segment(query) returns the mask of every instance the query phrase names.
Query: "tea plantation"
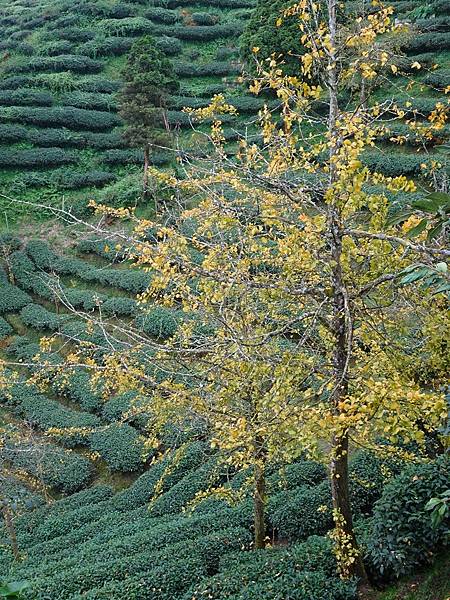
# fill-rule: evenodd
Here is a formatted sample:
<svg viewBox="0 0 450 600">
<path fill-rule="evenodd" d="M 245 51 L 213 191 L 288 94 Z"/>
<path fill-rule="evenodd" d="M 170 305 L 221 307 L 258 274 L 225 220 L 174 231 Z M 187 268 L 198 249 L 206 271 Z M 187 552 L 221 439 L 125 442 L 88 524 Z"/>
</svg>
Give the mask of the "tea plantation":
<svg viewBox="0 0 450 600">
<path fill-rule="evenodd" d="M 6 197 L 20 194 L 21 199 L 48 205 L 69 202 L 79 209 L 86 205 L 86 194 L 113 205 L 134 204 L 139 195 L 139 166 L 143 160 L 140 152 L 126 147 L 121 135 L 122 123 L 116 111 L 117 95 L 127 52 L 137 38 L 148 33 L 157 38 L 159 47 L 171 59 L 180 83 L 179 93 L 169 99 L 168 123 L 182 146 L 188 144 L 199 153 L 206 142 L 201 132 L 204 125 L 192 131 L 189 117 L 182 108 L 205 106 L 213 94 L 220 92 L 231 98 L 240 115 L 227 121 L 225 133 L 233 153 L 233 142 L 246 130 L 249 136 L 253 131 L 252 121 L 264 101 L 249 94 L 235 81 L 242 67 L 239 57 L 239 39 L 257 0 L 226 0 L 189 2 L 182 0 L 108 0 L 52 1 L 32 0 L 25 2 L 8 0 L 0 10 L 0 50 L 3 54 L 0 66 L 0 161 L 2 190 Z M 405 58 L 399 58 L 399 67 L 414 74 L 414 84 L 405 97 L 399 96 L 389 84 L 381 85 L 376 100 L 394 100 L 405 112 L 405 118 L 426 119 L 438 100 L 448 101 L 443 91 L 449 84 L 449 3 L 439 0 L 425 6 L 417 1 L 393 0 L 397 18 L 413 24 L 415 33 L 404 41 Z M 398 124 L 384 134 L 378 150 L 367 154 L 367 164 L 388 175 L 431 176 L 430 149 L 444 140 L 449 127 L 437 133 L 425 146 Z M 29 209 L 1 199 L 3 218 L 8 223 L 24 214 L 29 214 Z M 155 164 L 174 164 L 177 152 L 161 151 L 153 154 Z M 392 146 L 390 139 L 405 135 L 402 145 Z M 420 67 L 411 69 L 412 63 L 419 63 Z M 446 162 L 440 154 L 437 161 Z"/>
<path fill-rule="evenodd" d="M 91 340 L 101 335 L 71 314 L 71 307 L 81 308 L 87 314 L 102 311 L 109 323 L 136 323 L 144 334 L 160 340 L 172 335 L 184 316 L 160 307 L 142 315 L 135 296 L 147 286 L 149 274 L 126 267 L 107 244 L 86 240 L 65 257 L 57 253 L 45 241 L 33 240 L 24 245 L 7 235 L 1 240 L 4 254 L 0 298 L 2 355 L 17 360 L 19 381 L 0 397 L 2 414 L 12 423 L 27 422 L 37 432 L 30 451 L 29 440 L 13 438 L 0 452 L 12 475 L 1 492 L 18 503 L 15 524 L 21 561 L 14 563 L 6 529 L 1 532 L 0 579 L 29 581 L 26 598 L 59 600 L 88 598 L 193 600 L 199 598 L 329 600 L 350 600 L 356 597 L 355 583 L 340 581 L 327 533 L 332 527 L 331 496 L 326 467 L 309 460 L 300 460 L 289 466 L 273 465 L 269 479 L 268 527 L 274 546 L 269 550 L 248 552 L 252 545 L 252 505 L 250 497 L 233 506 L 213 497 L 205 500 L 192 512 L 186 509 L 197 493 L 207 489 L 212 481 L 237 488 L 245 475 L 219 467 L 207 440 L 197 433 L 179 457 L 176 448 L 187 440 L 167 431 L 166 454 L 155 462 L 152 455 L 143 452 L 146 415 L 126 416 L 132 404 L 132 393 L 104 398 L 82 371 L 53 381 L 48 392 L 20 383 L 20 375 L 33 369 L 33 356 L 39 352 L 39 336 L 57 333 L 61 341 L 60 353 L 64 354 L 72 339 Z M 442 458 L 425 465 L 407 467 L 400 462 L 381 460 L 361 450 L 351 459 L 352 497 L 359 532 L 374 576 L 395 577 L 414 569 L 444 543 L 445 529 L 433 529 L 423 507 L 428 498 L 444 491 L 450 475 L 448 461 Z M 42 435 L 51 428 L 63 429 L 63 435 Z M 56 354 L 48 354 L 47 361 L 56 360 Z M 386 528 L 397 533 L 386 536 Z"/>
<path fill-rule="evenodd" d="M 241 35 L 258 0 L 5 0 L 0 8 L 0 222 L 0 331 L 0 358 L 10 362 L 6 385 L 0 380 L 0 422 L 9 433 L 0 449 L 0 465 L 9 475 L 1 480 L 0 501 L 13 507 L 14 537 L 5 519 L 0 521 L 0 581 L 27 581 L 23 598 L 34 600 L 357 600 L 357 581 L 340 579 L 329 533 L 333 527 L 331 492 L 326 466 L 303 457 L 289 465 L 271 464 L 268 476 L 267 532 L 270 539 L 267 550 L 253 550 L 254 516 L 250 493 L 232 505 L 217 497 L 208 497 L 193 507 L 194 497 L 214 486 L 237 490 L 249 475 L 220 464 L 203 428 L 185 433 L 168 427 L 158 452 L 146 444 L 149 435 L 147 415 L 138 409 L 133 393 L 104 393 L 104 381 L 93 382 L 85 371 L 75 369 L 50 379 L 47 386 L 22 382 L 38 371 L 37 362 L 51 365 L 68 356 L 76 343 L 114 346 L 114 339 L 89 322 L 92 315 L 100 317 L 107 331 L 118 332 L 131 326 L 144 340 L 165 341 L 194 316 L 180 310 L 154 306 L 144 312 L 138 298 L 148 287 L 152 274 L 130 265 L 114 242 L 87 238 L 75 245 L 54 243 L 14 233 L 14 223 L 49 217 L 44 211 L 10 201 L 14 198 L 51 206 L 71 206 L 76 214 L 89 215 L 85 206 L 90 198 L 114 207 L 136 204 L 141 192 L 141 152 L 127 147 L 122 136 L 124 125 L 117 112 L 117 97 L 127 53 L 137 38 L 150 33 L 173 63 L 181 91 L 169 99 L 168 122 L 179 143 L 202 154 L 208 122 L 193 129 L 184 107 L 204 107 L 214 93 L 222 93 L 237 107 L 238 117 L 224 117 L 228 153 L 234 154 L 239 136 L 255 134 L 255 118 L 265 100 L 251 95 L 237 79 L 243 67 L 239 49 Z M 350 462 L 351 496 L 357 534 L 371 581 L 383 584 L 411 574 L 430 562 L 448 546 L 448 522 L 433 525 L 425 503 L 447 491 L 450 474 L 448 456 L 433 454 L 426 464 L 408 464 L 397 459 L 382 459 L 363 448 L 353 449 Z M 448 124 L 425 143 L 406 129 L 406 119 L 426 120 L 439 100 L 447 104 L 450 72 L 450 6 L 444 1 L 392 0 L 397 20 L 413 23 L 415 34 L 405 38 L 399 68 L 414 72 L 414 84 L 401 96 L 387 82 L 374 93 L 377 102 L 394 101 L 404 112 L 404 122 L 392 122 L 364 158 L 365 164 L 388 176 L 408 175 L 428 189 L 432 179 L 444 189 L 449 181 L 445 150 Z M 154 153 L 151 160 L 164 168 L 177 168 L 177 150 Z M 55 335 L 56 347 L 46 352 L 41 340 Z M 265 98 L 273 108 L 277 101 Z"/>
</svg>

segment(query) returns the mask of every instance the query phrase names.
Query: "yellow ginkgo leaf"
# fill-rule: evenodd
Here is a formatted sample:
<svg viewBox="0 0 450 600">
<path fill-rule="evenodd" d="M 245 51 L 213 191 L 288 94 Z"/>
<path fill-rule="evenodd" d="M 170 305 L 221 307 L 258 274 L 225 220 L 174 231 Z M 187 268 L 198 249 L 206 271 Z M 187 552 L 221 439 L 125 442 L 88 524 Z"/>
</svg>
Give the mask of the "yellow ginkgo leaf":
<svg viewBox="0 0 450 600">
<path fill-rule="evenodd" d="M 411 68 L 414 68 L 418 70 L 421 69 L 421 64 L 417 61 L 415 61 L 411 66 Z"/>
<path fill-rule="evenodd" d="M 397 66 L 393 64 L 391 64 L 390 67 L 393 73 L 396 74 L 398 70 Z"/>
</svg>

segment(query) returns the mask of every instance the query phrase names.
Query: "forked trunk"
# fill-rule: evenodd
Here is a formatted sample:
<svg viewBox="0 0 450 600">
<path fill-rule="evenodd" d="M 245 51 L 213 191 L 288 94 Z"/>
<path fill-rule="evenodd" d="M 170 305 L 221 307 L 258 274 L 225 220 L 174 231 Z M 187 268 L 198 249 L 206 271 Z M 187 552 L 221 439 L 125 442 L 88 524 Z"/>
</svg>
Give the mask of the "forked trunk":
<svg viewBox="0 0 450 600">
<path fill-rule="evenodd" d="M 264 468 L 260 466 L 257 466 L 255 476 L 254 505 L 254 518 L 255 536 L 254 543 L 255 549 L 261 549 L 265 548 L 266 542 L 265 514 L 266 494 L 266 485 Z"/>
</svg>

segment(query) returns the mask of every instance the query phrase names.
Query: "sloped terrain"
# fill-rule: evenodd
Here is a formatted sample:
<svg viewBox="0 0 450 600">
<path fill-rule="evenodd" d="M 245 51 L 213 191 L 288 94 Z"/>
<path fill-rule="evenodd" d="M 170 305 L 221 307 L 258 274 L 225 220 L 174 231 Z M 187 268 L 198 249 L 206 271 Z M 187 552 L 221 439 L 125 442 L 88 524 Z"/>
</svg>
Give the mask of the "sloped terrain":
<svg viewBox="0 0 450 600">
<path fill-rule="evenodd" d="M 238 52 L 239 38 L 256 0 L 224 0 L 197 2 L 178 0 L 76 2 L 34 0 L 30 2 L 9 2 L 0 11 L 1 50 L 4 54 L 0 66 L 0 155 L 1 181 L 5 195 L 47 204 L 60 204 L 62 200 L 83 206 L 96 189 L 105 188 L 100 200 L 114 204 L 134 203 L 139 194 L 139 166 L 142 161 L 141 152 L 126 147 L 121 135 L 122 124 L 116 112 L 116 94 L 121 86 L 120 78 L 126 55 L 134 40 L 145 34 L 154 34 L 160 47 L 172 60 L 180 82 L 180 93 L 170 98 L 168 120 L 181 145 L 199 151 L 205 141 L 200 132 L 192 133 L 189 117 L 181 109 L 205 105 L 214 93 L 223 92 L 230 96 L 241 116 L 226 123 L 226 136 L 231 143 L 247 127 L 247 135 L 253 132 L 251 123 L 263 101 L 248 94 L 235 82 L 241 68 Z M 399 66 L 413 72 L 415 82 L 406 96 L 397 96 L 394 86 L 384 85 L 376 95 L 379 100 L 394 99 L 405 112 L 405 119 L 426 119 L 438 101 L 448 102 L 443 90 L 449 85 L 449 3 L 439 0 L 424 7 L 419 1 L 393 1 L 397 18 L 412 23 L 416 33 L 405 42 L 406 59 L 400 59 Z M 400 123 L 396 122 L 380 142 L 380 148 L 366 155 L 368 164 L 388 175 L 403 174 L 417 178 L 430 174 L 430 150 L 448 137 L 448 125 L 424 145 Z M 30 210 L 2 199 L 1 203 L 9 222 Z M 160 152 L 153 155 L 153 162 L 162 165 L 175 161 L 175 153 Z M 393 148 L 390 138 L 407 137 Z M 410 66 L 416 61 L 422 66 L 419 70 Z"/>
<path fill-rule="evenodd" d="M 150 33 L 157 38 L 160 47 L 172 60 L 180 82 L 179 95 L 170 98 L 168 119 L 173 130 L 181 132 L 189 127 L 189 118 L 181 109 L 185 106 L 205 105 L 214 93 L 230 90 L 237 94 L 236 103 L 243 113 L 254 112 L 262 102 L 235 90 L 234 80 L 241 69 L 238 60 L 238 40 L 255 0 L 225 0 L 214 2 L 92 2 L 84 0 L 75 6 L 73 2 L 10 2 L 0 16 L 1 49 L 4 53 L 0 71 L 0 125 L 2 181 L 9 193 L 21 193 L 44 202 L 60 201 L 62 192 L 77 200 L 89 189 L 105 186 L 135 171 L 134 165 L 141 163 L 141 153 L 125 147 L 120 132 L 121 122 L 116 113 L 116 93 L 121 85 L 120 78 L 127 51 L 139 36 Z M 153 161 L 159 164 L 173 160 L 173 155 L 153 156 Z"/>
</svg>

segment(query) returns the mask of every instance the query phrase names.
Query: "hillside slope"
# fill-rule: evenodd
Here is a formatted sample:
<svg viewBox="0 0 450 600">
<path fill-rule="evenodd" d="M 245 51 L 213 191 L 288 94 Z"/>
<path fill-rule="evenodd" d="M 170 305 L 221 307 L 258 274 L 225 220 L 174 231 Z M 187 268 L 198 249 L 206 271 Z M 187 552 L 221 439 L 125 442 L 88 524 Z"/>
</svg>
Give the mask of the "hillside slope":
<svg viewBox="0 0 450 600">
<path fill-rule="evenodd" d="M 201 147 L 202 135 L 191 132 L 189 118 L 181 108 L 205 105 L 213 93 L 226 92 L 240 112 L 238 119 L 227 123 L 226 135 L 231 142 L 254 117 L 263 100 L 251 96 L 234 82 L 241 68 L 238 58 L 239 37 L 257 0 L 221 0 L 189 2 L 185 0 L 93 1 L 36 0 L 29 2 L 7 0 L 0 10 L 0 50 L 3 54 L 0 66 L 0 179 L 5 195 L 48 204 L 67 202 L 85 204 L 86 196 L 95 193 L 95 189 L 105 188 L 101 201 L 116 203 L 134 202 L 139 193 L 138 176 L 141 153 L 125 147 L 121 134 L 121 122 L 116 113 L 116 92 L 121 87 L 120 76 L 126 54 L 135 39 L 144 34 L 152 34 L 173 62 L 180 81 L 180 93 L 169 100 L 169 122 L 181 146 Z M 393 0 L 397 18 L 411 22 L 417 30 L 404 48 L 409 58 L 400 61 L 407 71 L 416 60 L 422 67 L 413 71 L 415 81 L 407 96 L 397 96 L 394 86 L 385 86 L 377 93 L 377 100 L 394 99 L 406 112 L 405 118 L 426 119 L 439 99 L 448 102 L 443 90 L 449 85 L 450 10 L 447 2 L 438 0 L 425 7 L 417 0 Z M 430 149 L 448 138 L 448 126 L 424 146 L 408 135 L 404 126 L 397 122 L 376 151 L 367 156 L 367 163 L 388 175 L 403 174 L 414 177 L 427 175 L 424 164 L 430 169 Z M 0 202 L 3 221 L 10 222 L 29 210 L 4 200 Z M 174 155 L 163 152 L 153 158 L 158 165 L 174 160 Z M 407 137 L 393 151 L 390 137 Z"/>
</svg>

